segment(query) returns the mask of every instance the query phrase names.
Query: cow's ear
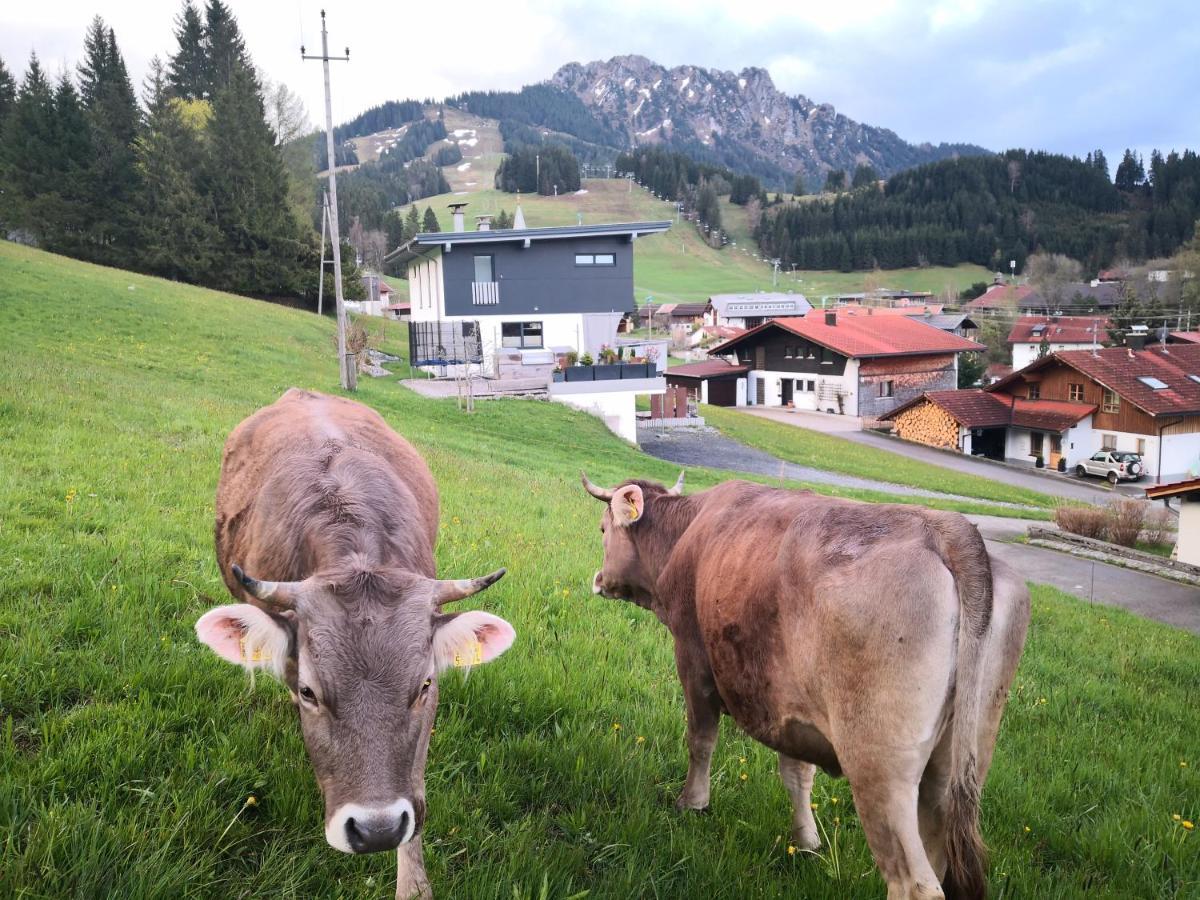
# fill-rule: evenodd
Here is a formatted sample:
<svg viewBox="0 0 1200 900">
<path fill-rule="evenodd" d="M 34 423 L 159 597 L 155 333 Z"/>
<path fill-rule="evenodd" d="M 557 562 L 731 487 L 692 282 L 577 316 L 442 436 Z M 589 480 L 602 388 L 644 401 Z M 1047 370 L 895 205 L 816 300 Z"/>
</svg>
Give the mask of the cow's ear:
<svg viewBox="0 0 1200 900">
<path fill-rule="evenodd" d="M 508 622 L 494 615 L 480 611 L 470 611 L 451 615 L 438 615 L 434 617 L 433 652 L 436 671 L 440 672 L 450 668 L 469 668 L 492 660 L 507 650 L 515 639 L 515 630 Z"/>
<path fill-rule="evenodd" d="M 637 485 L 629 484 L 618 489 L 614 492 L 610 506 L 615 524 L 622 527 L 628 526 L 642 518 L 645 511 L 643 490 Z"/>
<path fill-rule="evenodd" d="M 248 670 L 265 669 L 278 676 L 283 673 L 289 647 L 290 636 L 285 626 L 260 609 L 249 604 L 236 604 L 214 608 L 203 615 L 196 623 L 195 628 L 198 638 L 226 661 L 242 666 Z"/>
</svg>

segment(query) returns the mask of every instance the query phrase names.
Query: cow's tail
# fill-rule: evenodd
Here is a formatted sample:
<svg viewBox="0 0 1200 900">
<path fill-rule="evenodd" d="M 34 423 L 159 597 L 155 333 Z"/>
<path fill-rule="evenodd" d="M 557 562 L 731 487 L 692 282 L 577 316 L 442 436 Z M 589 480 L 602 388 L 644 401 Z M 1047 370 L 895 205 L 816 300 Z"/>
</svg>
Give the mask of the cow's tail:
<svg viewBox="0 0 1200 900">
<path fill-rule="evenodd" d="M 993 607 L 992 572 L 986 548 L 977 528 L 959 515 L 933 513 L 931 517 L 937 537 L 938 551 L 954 578 L 959 600 L 959 625 L 951 738 L 951 773 L 944 809 L 946 826 L 948 867 L 943 886 L 947 900 L 982 900 L 986 895 L 986 849 L 980 833 L 979 820 L 981 786 L 977 766 L 977 744 L 984 701 L 982 679 L 984 664 L 982 646 L 991 622 Z"/>
</svg>

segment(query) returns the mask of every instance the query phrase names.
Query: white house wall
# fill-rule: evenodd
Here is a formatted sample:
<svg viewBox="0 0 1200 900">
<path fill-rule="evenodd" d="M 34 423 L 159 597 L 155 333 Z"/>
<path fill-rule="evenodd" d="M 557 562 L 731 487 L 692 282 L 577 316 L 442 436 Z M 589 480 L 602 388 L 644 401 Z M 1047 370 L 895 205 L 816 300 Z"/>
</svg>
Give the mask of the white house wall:
<svg viewBox="0 0 1200 900">
<path fill-rule="evenodd" d="M 1040 355 L 1040 343 L 1014 343 L 1012 347 L 1013 367 L 1015 371 L 1021 369 L 1038 359 Z M 1091 349 L 1093 343 L 1089 342 L 1085 343 L 1049 343 L 1049 353 L 1068 350 Z"/>
<path fill-rule="evenodd" d="M 796 409 L 817 411 L 838 410 L 836 395 L 840 390 L 842 397 L 841 414 L 854 416 L 858 415 L 858 384 L 859 366 L 857 360 L 851 359 L 846 362 L 845 370 L 841 376 L 765 370 L 756 370 L 749 372 L 745 404 L 739 401 L 739 405 L 756 405 L 758 379 L 765 381 L 764 406 L 782 406 L 782 381 L 787 378 L 803 384 L 812 380 L 816 389 L 812 392 L 793 388 L 793 404 Z"/>
</svg>

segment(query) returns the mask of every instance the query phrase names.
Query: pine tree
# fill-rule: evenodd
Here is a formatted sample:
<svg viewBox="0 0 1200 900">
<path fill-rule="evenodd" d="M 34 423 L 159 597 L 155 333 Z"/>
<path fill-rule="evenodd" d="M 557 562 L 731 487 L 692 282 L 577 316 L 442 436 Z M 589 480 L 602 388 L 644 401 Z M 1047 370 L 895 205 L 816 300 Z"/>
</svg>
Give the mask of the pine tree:
<svg viewBox="0 0 1200 900">
<path fill-rule="evenodd" d="M 1143 164 L 1139 156 L 1135 155 L 1132 150 L 1126 149 L 1121 162 L 1118 166 L 1115 177 L 1115 186 L 1122 191 L 1131 192 L 1137 189 L 1145 180 L 1145 173 Z"/>
<path fill-rule="evenodd" d="M 205 68 L 208 96 L 213 97 L 228 84 L 238 70 L 245 70 L 250 67 L 243 38 L 232 12 L 221 0 L 208 0 L 205 9 L 205 45 L 206 57 Z"/>
<path fill-rule="evenodd" d="M 415 203 L 410 208 L 405 218 L 404 229 L 403 233 L 405 241 L 411 240 L 421 229 L 421 225 L 419 215 Z"/>
<path fill-rule="evenodd" d="M 792 190 L 793 195 L 798 196 L 796 197 L 803 196 L 807 193 L 806 185 L 803 173 L 797 172 L 795 178 Z"/>
<path fill-rule="evenodd" d="M 54 152 L 51 162 L 52 190 L 35 199 L 35 220 L 41 222 L 47 249 L 81 257 L 90 247 L 90 225 L 96 214 L 90 204 L 92 199 L 89 168 L 94 156 L 86 115 L 74 85 L 64 73 L 55 88 L 52 119 Z"/>
<path fill-rule="evenodd" d="M 440 226 L 437 218 L 431 207 L 427 207 L 423 217 L 422 226 L 422 230 L 427 233 L 433 233 L 440 232 Z"/>
<path fill-rule="evenodd" d="M 190 0 L 185 0 L 183 8 L 175 20 L 175 35 L 178 46 L 176 53 L 169 58 L 168 73 L 168 83 L 175 96 L 188 100 L 200 100 L 208 97 L 207 65 L 204 27 L 200 14 Z"/>
<path fill-rule="evenodd" d="M 139 248 L 138 268 L 157 275 L 198 284 L 212 283 L 213 259 L 220 237 L 209 217 L 209 205 L 196 189 L 196 178 L 203 165 L 203 130 L 187 123 L 181 113 L 184 101 L 169 95 L 161 85 L 150 95 L 146 130 L 137 143 L 137 161 L 142 184 L 138 197 L 137 231 Z"/>
<path fill-rule="evenodd" d="M 842 170 L 830 170 L 827 174 L 824 186 L 824 191 L 835 193 L 845 190 L 846 182 L 846 173 Z"/>
<path fill-rule="evenodd" d="M 861 164 L 856 167 L 853 175 L 852 184 L 852 188 L 857 189 L 874 185 L 878 182 L 879 178 L 878 174 L 874 167 L 868 164 Z"/>
<path fill-rule="evenodd" d="M 264 109 L 256 80 L 248 67 L 234 66 L 228 83 L 215 95 L 199 192 L 210 201 L 222 240 L 214 261 L 213 286 L 254 295 L 296 295 L 307 281 L 301 267 L 316 253 L 306 246 L 287 203 L 288 190 L 287 177 L 274 144 L 274 136 L 264 118 Z"/>
<path fill-rule="evenodd" d="M 0 60 L 0 133 L 2 133 L 3 122 L 15 104 L 16 94 L 16 82 L 1 58 Z"/>
<path fill-rule="evenodd" d="M 86 206 L 90 222 L 85 243 L 79 248 L 83 257 L 114 265 L 129 266 L 135 264 L 134 207 L 139 182 L 133 145 L 140 129 L 140 112 L 129 75 L 112 30 L 97 16 L 89 28 L 85 43 L 85 59 L 78 69 L 81 87 L 80 100 L 85 110 L 93 153 L 87 168 Z"/>
</svg>

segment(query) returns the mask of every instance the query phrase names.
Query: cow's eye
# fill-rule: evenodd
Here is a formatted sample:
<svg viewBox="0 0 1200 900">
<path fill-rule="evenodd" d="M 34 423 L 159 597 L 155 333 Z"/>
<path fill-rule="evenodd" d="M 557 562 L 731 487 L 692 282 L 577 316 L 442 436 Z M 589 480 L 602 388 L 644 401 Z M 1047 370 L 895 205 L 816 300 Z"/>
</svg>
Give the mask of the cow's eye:
<svg viewBox="0 0 1200 900">
<path fill-rule="evenodd" d="M 302 686 L 299 691 L 299 695 L 304 702 L 313 706 L 317 706 L 317 698 L 315 693 L 309 686 Z"/>
</svg>

